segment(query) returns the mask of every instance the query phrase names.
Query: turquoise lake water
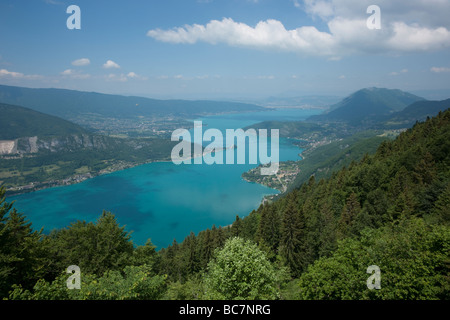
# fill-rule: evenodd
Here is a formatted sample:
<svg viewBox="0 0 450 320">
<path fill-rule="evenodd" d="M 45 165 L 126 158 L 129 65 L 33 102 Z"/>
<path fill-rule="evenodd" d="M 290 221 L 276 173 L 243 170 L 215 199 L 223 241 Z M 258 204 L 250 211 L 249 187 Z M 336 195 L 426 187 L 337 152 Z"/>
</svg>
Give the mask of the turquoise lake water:
<svg viewBox="0 0 450 320">
<path fill-rule="evenodd" d="M 277 193 L 277 191 L 257 184 L 245 182 L 240 174 L 258 165 L 252 164 L 212 164 L 186 164 L 176 165 L 171 162 L 156 162 L 96 177 L 74 185 L 51 188 L 8 198 L 8 201 L 16 200 L 14 207 L 25 214 L 32 223 L 34 229 L 44 228 L 45 233 L 55 228 L 62 228 L 77 220 L 95 221 L 105 209 L 114 213 L 120 225 L 126 225 L 125 230 L 131 232 L 133 243 L 143 245 L 149 237 L 158 248 L 165 247 L 175 239 L 180 242 L 192 231 L 196 233 L 207 228 L 229 225 L 235 220 L 236 215 L 243 217 L 259 206 L 264 195 Z M 204 126 L 203 131 L 213 127 L 220 130 L 241 128 L 265 120 L 303 120 L 320 111 L 311 109 L 278 109 L 273 111 L 258 112 L 213 116 L 200 119 Z M 285 139 L 280 138 L 280 161 L 301 159 L 298 154 L 302 151 Z"/>
</svg>

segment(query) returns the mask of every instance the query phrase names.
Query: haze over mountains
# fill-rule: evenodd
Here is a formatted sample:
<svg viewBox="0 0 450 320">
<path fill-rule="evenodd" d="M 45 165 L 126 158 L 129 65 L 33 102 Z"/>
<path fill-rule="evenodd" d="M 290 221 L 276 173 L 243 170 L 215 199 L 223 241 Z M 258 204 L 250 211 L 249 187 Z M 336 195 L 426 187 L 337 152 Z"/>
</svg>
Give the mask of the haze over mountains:
<svg viewBox="0 0 450 320">
<path fill-rule="evenodd" d="M 105 94 L 62 89 L 38 89 L 19 87 L 0 85 L 0 102 L 8 104 L 23 106 L 38 111 L 70 120 L 82 114 L 95 114 L 106 117 L 111 117 L 128 118 L 140 116 L 145 116 L 149 117 L 172 116 L 188 118 L 209 114 L 213 114 L 225 112 L 254 111 L 264 110 L 263 108 L 252 104 L 232 102 L 199 100 L 195 101 L 191 100 L 160 100 L 141 97 L 128 96 Z"/>
</svg>

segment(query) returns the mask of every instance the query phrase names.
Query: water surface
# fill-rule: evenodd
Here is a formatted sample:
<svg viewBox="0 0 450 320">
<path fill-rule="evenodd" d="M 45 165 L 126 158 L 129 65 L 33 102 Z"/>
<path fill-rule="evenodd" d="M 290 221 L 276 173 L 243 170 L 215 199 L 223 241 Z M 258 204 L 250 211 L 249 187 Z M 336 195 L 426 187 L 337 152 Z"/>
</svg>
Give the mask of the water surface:
<svg viewBox="0 0 450 320">
<path fill-rule="evenodd" d="M 96 177 L 74 185 L 51 188 L 9 198 L 8 201 L 15 200 L 15 208 L 24 213 L 33 224 L 34 229 L 44 228 L 44 233 L 56 228 L 62 228 L 77 220 L 96 221 L 104 209 L 115 214 L 120 225 L 125 225 L 128 232 L 132 231 L 132 239 L 135 244 L 143 245 L 149 237 L 158 248 L 165 247 L 175 239 L 180 242 L 192 231 L 196 233 L 207 228 L 229 225 L 234 221 L 236 215 L 244 216 L 259 206 L 264 195 L 278 193 L 277 191 L 260 185 L 244 181 L 241 177 L 241 173 L 257 166 L 253 164 L 217 165 L 197 164 L 185 165 L 176 165 L 171 162 L 156 162 Z M 205 125 L 204 129 L 215 128 L 220 130 L 241 128 L 265 120 L 303 120 L 308 116 L 320 112 L 316 110 L 288 109 L 279 109 L 274 111 L 258 112 L 213 116 L 200 119 Z M 301 150 L 285 139 L 280 139 L 280 160 L 298 160 Z"/>
</svg>

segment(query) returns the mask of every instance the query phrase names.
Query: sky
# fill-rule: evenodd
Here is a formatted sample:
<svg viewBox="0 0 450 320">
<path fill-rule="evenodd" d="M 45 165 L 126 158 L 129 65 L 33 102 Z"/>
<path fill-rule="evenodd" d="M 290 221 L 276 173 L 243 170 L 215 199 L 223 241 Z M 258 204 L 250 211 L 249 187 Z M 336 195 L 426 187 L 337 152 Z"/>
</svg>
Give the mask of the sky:
<svg viewBox="0 0 450 320">
<path fill-rule="evenodd" d="M 159 98 L 214 99 L 261 99 L 271 96 L 331 95 L 345 96 L 364 87 L 380 87 L 405 90 L 432 99 L 450 98 L 450 0 L 163 0 L 141 0 L 125 1 L 103 0 L 70 1 L 58 0 L 0 0 L 0 84 L 38 88 L 59 88 Z M 66 12 L 70 5 L 76 5 L 80 10 L 79 20 L 73 20 L 75 11 Z M 79 29 L 68 29 L 68 25 L 79 21 Z M 372 5 L 378 6 L 380 15 L 376 16 L 377 11 L 367 9 Z M 379 22 L 379 28 L 373 28 Z"/>
</svg>

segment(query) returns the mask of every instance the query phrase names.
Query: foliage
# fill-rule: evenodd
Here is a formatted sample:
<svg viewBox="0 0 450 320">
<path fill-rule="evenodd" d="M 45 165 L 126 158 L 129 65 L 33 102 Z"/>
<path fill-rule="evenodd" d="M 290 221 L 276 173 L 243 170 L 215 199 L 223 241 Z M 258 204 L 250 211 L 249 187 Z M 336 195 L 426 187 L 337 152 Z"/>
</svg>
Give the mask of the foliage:
<svg viewBox="0 0 450 320">
<path fill-rule="evenodd" d="M 82 221 L 78 221 L 74 223 L 68 228 L 62 229 L 50 234 L 51 244 L 50 254 L 56 270 L 65 270 L 69 265 L 78 265 L 82 271 L 91 274 L 102 275 L 109 270 L 121 270 L 125 266 L 129 264 L 133 254 L 133 245 L 130 241 L 130 235 L 124 231 L 124 226 L 121 227 L 112 213 L 104 211 L 103 213 L 95 223 Z M 136 253 L 134 258 L 141 262 L 140 252 L 146 248 L 142 248 Z"/>
<path fill-rule="evenodd" d="M 139 267 L 135 266 L 129 266 L 124 268 L 123 272 L 110 270 L 100 277 L 88 274 L 82 274 L 80 289 L 68 289 L 66 282 L 69 275 L 62 275 L 58 277 L 51 283 L 41 280 L 37 282 L 32 291 L 22 289 L 20 286 L 16 286 L 9 296 L 11 300 L 111 300 L 151 300 L 160 299 L 165 293 L 167 284 L 164 276 L 156 275 L 152 275 L 149 267 L 144 265 Z"/>
<path fill-rule="evenodd" d="M 41 231 L 33 231 L 30 223 L 26 219 L 24 215 L 12 208 L 12 203 L 5 202 L 5 192 L 4 188 L 0 188 L 0 297 L 5 296 L 12 285 L 18 283 L 22 283 L 24 287 L 29 287 L 38 279 L 44 276 L 47 265 L 43 253 L 47 247 L 47 242 L 41 240 Z"/>
<path fill-rule="evenodd" d="M 206 294 L 209 298 L 218 299 L 274 299 L 280 296 L 276 287 L 276 281 L 277 275 L 274 268 L 269 261 L 264 253 L 255 244 L 250 241 L 236 237 L 227 240 L 223 248 L 217 251 L 208 266 L 208 273 L 205 280 Z"/>
<path fill-rule="evenodd" d="M 403 220 L 399 225 L 390 225 L 376 230 L 370 229 L 365 230 L 360 240 L 348 238 L 341 242 L 337 251 L 330 258 L 321 258 L 308 268 L 307 272 L 299 278 L 300 299 L 351 299 L 355 300 L 364 299 L 412 300 L 419 299 L 449 299 L 450 290 L 450 262 L 448 254 L 450 250 L 450 227 L 428 226 L 421 219 Z M 367 285 L 367 280 L 370 275 L 365 272 L 369 265 L 377 265 L 381 271 L 381 290 L 368 290 Z"/>
</svg>

